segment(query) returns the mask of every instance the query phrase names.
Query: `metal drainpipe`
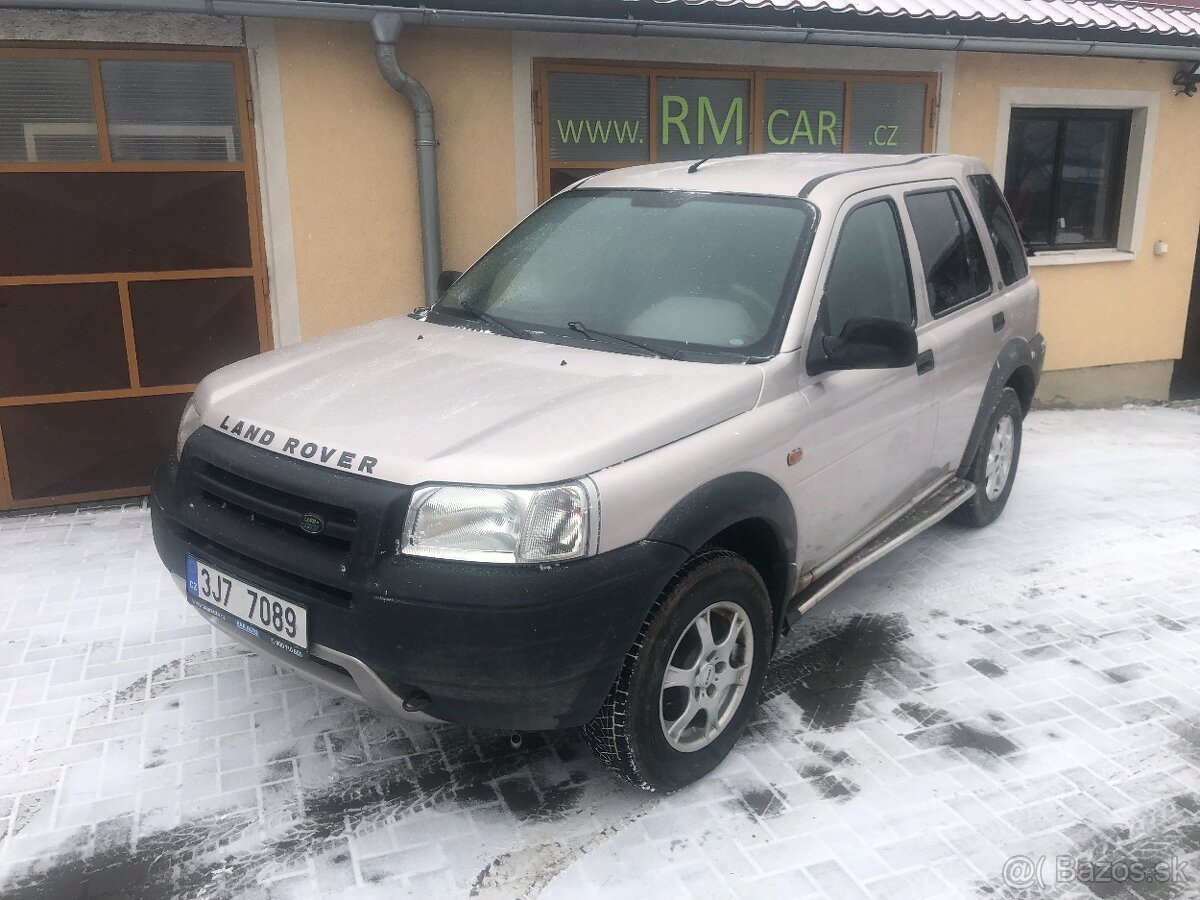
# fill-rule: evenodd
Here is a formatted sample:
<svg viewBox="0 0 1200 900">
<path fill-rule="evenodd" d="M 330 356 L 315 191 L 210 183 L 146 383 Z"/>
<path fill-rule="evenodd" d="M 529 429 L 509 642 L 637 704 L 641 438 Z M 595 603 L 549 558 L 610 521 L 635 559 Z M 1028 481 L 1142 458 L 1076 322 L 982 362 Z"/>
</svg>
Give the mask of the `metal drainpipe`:
<svg viewBox="0 0 1200 900">
<path fill-rule="evenodd" d="M 423 85 L 400 67 L 396 52 L 396 44 L 402 29 L 402 20 L 398 14 L 382 12 L 371 19 L 371 29 L 375 42 L 375 54 L 379 70 L 391 88 L 405 97 L 411 106 L 414 118 L 422 255 L 425 307 L 432 307 L 438 299 L 438 283 L 441 271 L 441 248 L 436 151 L 437 143 L 432 99 Z"/>
</svg>

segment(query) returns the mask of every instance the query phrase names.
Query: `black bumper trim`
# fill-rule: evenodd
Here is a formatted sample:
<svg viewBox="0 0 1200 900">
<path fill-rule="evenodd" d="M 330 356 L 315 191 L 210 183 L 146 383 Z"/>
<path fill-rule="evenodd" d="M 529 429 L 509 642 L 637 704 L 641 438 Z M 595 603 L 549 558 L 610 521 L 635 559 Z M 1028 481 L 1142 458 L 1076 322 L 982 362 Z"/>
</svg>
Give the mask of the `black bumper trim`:
<svg viewBox="0 0 1200 900">
<path fill-rule="evenodd" d="M 188 476 L 189 457 L 202 458 L 213 448 L 189 443 L 182 463 L 168 461 L 156 475 L 150 502 L 156 547 L 167 568 L 181 577 L 187 552 L 224 567 L 247 582 L 308 602 L 310 642 L 359 663 L 386 687 L 389 697 L 357 691 L 370 706 L 393 715 L 400 700 L 418 690 L 430 698 L 423 712 L 436 719 L 483 727 L 533 731 L 586 723 L 599 708 L 652 603 L 685 560 L 686 550 L 670 544 L 644 541 L 591 557 L 549 567 L 486 565 L 396 555 L 391 536 L 401 520 L 410 490 L 349 475 L 356 483 L 349 499 L 337 493 L 340 475 L 303 463 L 305 484 L 290 484 L 271 459 L 272 484 L 355 510 L 360 527 L 344 571 L 336 577 L 310 578 L 311 552 L 302 540 L 287 541 L 196 504 Z M 223 445 L 218 448 L 239 475 L 252 478 L 254 466 L 263 460 L 239 454 L 242 446 L 253 455 L 266 452 L 214 435 Z M 337 674 L 301 672 L 312 680 L 324 683 Z M 253 639 L 234 634 L 250 647 L 264 649 Z M 325 661 L 354 670 L 337 657 Z M 380 488 L 375 499 L 362 486 Z"/>
</svg>

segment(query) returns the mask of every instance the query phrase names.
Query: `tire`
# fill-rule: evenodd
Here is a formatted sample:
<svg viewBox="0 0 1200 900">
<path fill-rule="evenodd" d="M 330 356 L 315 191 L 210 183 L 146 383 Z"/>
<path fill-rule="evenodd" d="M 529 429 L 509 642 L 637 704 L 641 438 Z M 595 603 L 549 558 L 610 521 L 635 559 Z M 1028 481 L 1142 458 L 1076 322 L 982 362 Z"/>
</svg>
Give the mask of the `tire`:
<svg viewBox="0 0 1200 900">
<path fill-rule="evenodd" d="M 984 527 L 998 518 L 1006 504 L 1014 483 L 1021 450 L 1023 410 L 1016 392 L 1010 388 L 1005 388 L 990 416 L 975 458 L 966 478 L 975 484 L 976 492 L 972 499 L 955 510 L 951 517 L 954 522 L 970 527 Z M 994 468 L 993 455 L 998 449 L 997 442 L 1003 443 L 1003 433 L 1007 427 L 1009 434 L 1008 464 L 1001 483 L 992 479 Z"/>
<path fill-rule="evenodd" d="M 601 709 L 583 730 L 597 759 L 632 784 L 650 791 L 674 791 L 706 775 L 727 756 L 743 730 L 760 693 L 773 639 L 772 610 L 767 590 L 759 573 L 739 555 L 717 549 L 699 551 L 675 576 L 651 609 Z M 698 620 L 704 613 L 712 637 L 706 650 Z M 675 663 L 671 679 L 688 683 L 664 686 L 668 663 Z M 675 737 L 668 737 L 667 728 L 674 726 Z"/>
</svg>

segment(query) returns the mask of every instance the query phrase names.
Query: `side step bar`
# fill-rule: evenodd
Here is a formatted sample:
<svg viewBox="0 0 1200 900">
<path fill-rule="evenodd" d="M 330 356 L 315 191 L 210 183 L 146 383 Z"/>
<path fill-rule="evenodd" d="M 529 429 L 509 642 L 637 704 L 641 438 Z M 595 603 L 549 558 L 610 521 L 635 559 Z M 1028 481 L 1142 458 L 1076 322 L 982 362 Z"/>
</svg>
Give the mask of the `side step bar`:
<svg viewBox="0 0 1200 900">
<path fill-rule="evenodd" d="M 837 566 L 814 581 L 793 598 L 792 607 L 787 616 L 787 625 L 791 624 L 851 577 L 888 553 L 939 522 L 975 495 L 975 485 L 961 478 L 952 478 L 948 482 L 921 501 Z"/>
</svg>

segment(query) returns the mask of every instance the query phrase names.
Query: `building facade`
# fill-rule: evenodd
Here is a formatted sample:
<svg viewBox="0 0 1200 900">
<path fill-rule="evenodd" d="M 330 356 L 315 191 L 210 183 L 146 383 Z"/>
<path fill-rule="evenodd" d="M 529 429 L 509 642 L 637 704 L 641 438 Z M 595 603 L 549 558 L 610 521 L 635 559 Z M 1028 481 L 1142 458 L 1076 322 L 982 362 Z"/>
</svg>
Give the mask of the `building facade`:
<svg viewBox="0 0 1200 900">
<path fill-rule="evenodd" d="M 1035 252 L 1030 261 L 1042 291 L 1042 328 L 1049 346 L 1041 403 L 1089 405 L 1166 400 L 1200 365 L 1200 324 L 1188 325 L 1200 216 L 1200 98 L 1190 97 L 1189 72 L 1200 56 L 1200 13 L 1145 4 L 1054 2 L 1075 20 L 974 19 L 965 0 L 955 15 L 905 16 L 879 17 L 858 0 L 742 5 L 601 0 L 590 4 L 487 3 L 493 18 L 425 16 L 426 24 L 405 24 L 396 46 L 401 67 L 427 89 L 436 115 L 441 258 L 446 269 L 464 270 L 504 232 L 553 192 L 595 171 L 647 162 L 757 152 L 964 153 L 990 163 Z M 370 16 L 391 6 L 262 0 L 209 5 L 219 15 L 102 9 L 0 8 L 0 437 L 0 509 L 123 496 L 143 490 L 154 464 L 172 448 L 177 413 L 205 372 L 250 354 L 411 310 L 424 299 L 413 109 L 380 75 Z M 642 15 L 649 7 L 656 18 L 637 34 L 595 33 L 604 13 Z M 587 9 L 590 23 L 549 21 L 530 7 Z M 1117 24 L 1079 19 L 1099 5 Z M 810 23 L 815 40 L 789 40 Z"/>
</svg>

